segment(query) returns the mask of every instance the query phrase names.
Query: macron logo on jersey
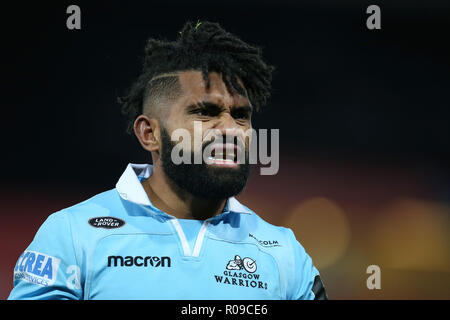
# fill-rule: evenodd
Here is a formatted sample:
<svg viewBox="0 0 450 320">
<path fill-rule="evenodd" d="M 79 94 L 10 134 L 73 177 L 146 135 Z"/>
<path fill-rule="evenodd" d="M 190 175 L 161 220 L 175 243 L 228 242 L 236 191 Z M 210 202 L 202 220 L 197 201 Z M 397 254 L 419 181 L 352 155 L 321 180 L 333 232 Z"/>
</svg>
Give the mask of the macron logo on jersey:
<svg viewBox="0 0 450 320">
<path fill-rule="evenodd" d="M 14 280 L 22 280 L 39 285 L 44 287 L 53 285 L 56 279 L 57 273 L 60 263 L 60 259 L 41 253 L 33 251 L 25 251 L 19 258 L 14 270 Z"/>
</svg>

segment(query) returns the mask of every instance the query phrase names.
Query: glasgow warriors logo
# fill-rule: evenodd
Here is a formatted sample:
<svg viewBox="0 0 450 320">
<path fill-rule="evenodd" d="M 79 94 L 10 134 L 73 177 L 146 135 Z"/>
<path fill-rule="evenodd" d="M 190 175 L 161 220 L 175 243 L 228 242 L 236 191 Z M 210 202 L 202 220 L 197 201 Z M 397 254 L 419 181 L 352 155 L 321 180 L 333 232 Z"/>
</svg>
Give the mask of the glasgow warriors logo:
<svg viewBox="0 0 450 320">
<path fill-rule="evenodd" d="M 267 282 L 263 281 L 263 279 L 260 279 L 260 274 L 255 273 L 257 269 L 256 261 L 251 258 L 247 257 L 242 258 L 238 255 L 235 255 L 234 259 L 228 261 L 225 270 L 222 275 L 215 274 L 214 277 L 217 283 L 226 284 L 236 286 L 251 288 L 255 288 L 267 290 L 268 286 Z"/>
<path fill-rule="evenodd" d="M 246 256 L 243 260 L 239 255 L 236 255 L 234 259 L 229 261 L 226 267 L 227 270 L 240 270 L 244 269 L 248 272 L 250 273 L 254 273 L 257 269 L 257 267 L 256 262 L 252 259 Z"/>
</svg>

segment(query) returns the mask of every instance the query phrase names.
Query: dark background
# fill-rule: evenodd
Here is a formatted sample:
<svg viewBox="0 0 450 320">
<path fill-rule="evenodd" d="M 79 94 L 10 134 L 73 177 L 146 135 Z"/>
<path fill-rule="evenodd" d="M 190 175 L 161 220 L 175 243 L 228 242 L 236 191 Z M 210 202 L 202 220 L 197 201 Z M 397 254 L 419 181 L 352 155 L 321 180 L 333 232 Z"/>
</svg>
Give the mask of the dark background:
<svg viewBox="0 0 450 320">
<path fill-rule="evenodd" d="M 232 1 L 218 3 L 209 1 L 119 1 L 32 2 L 2 5 L 1 14 L 3 78 L 1 104 L 2 158 L 0 190 L 1 245 L 0 298 L 6 298 L 11 287 L 14 262 L 32 239 L 37 229 L 49 214 L 113 187 L 128 163 L 150 162 L 149 155 L 142 151 L 135 138 L 125 134 L 126 122 L 116 101 L 140 73 L 144 44 L 149 37 L 174 39 L 186 20 L 206 20 L 218 22 L 228 31 L 238 35 L 245 41 L 262 47 L 265 60 L 276 67 L 273 83 L 273 94 L 267 107 L 253 118 L 254 128 L 280 128 L 280 172 L 274 177 L 254 175 L 240 199 L 271 223 L 292 227 L 321 270 L 330 298 L 450 298 L 449 216 L 450 200 L 449 57 L 450 5 L 448 1 Z M 367 290 L 365 267 L 375 263 L 386 270 L 382 290 Z M 317 209 L 320 213 L 331 210 L 342 224 L 342 232 L 333 236 L 336 230 L 325 217 L 313 225 L 314 233 L 301 229 L 316 218 L 303 214 Z M 81 30 L 68 30 L 66 9 L 72 3 L 81 7 Z M 372 3 L 381 7 L 381 30 L 368 30 L 366 9 Z M 327 244 L 318 248 L 319 241 L 337 242 L 335 237 L 342 238 L 342 246 L 330 253 Z M 417 253 L 409 260 L 397 255 L 410 249 Z M 316 209 L 300 209 L 304 203 L 318 205 Z"/>
</svg>

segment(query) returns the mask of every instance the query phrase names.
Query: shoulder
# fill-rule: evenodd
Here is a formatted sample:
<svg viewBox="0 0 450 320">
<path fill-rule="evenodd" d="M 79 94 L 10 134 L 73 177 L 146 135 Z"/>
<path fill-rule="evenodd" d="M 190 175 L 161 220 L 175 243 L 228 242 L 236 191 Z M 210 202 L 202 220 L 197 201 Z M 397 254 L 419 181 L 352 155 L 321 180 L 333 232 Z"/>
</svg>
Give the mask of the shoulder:
<svg viewBox="0 0 450 320">
<path fill-rule="evenodd" d="M 71 251 L 67 248 L 71 248 L 77 239 L 85 239 L 86 232 L 89 220 L 94 217 L 105 216 L 109 216 L 112 208 L 119 202 L 118 198 L 117 191 L 113 189 L 96 195 L 84 201 L 69 207 L 64 208 L 49 215 L 46 219 L 40 226 L 29 246 L 29 250 L 43 251 L 44 250 L 60 253 Z"/>
<path fill-rule="evenodd" d="M 250 240 L 258 245 L 261 250 L 272 255 L 276 259 L 283 262 L 290 261 L 293 263 L 302 264 L 307 261 L 311 260 L 309 255 L 301 243 L 299 242 L 291 228 L 284 226 L 275 225 L 265 220 L 255 212 L 249 209 L 252 214 L 242 214 L 244 221 L 247 227 L 249 241 Z M 285 265 L 292 265 L 290 263 Z"/>
<path fill-rule="evenodd" d="M 243 214 L 242 217 L 249 228 L 249 237 L 257 241 L 260 246 L 265 248 L 276 247 L 282 247 L 286 250 L 292 250 L 296 240 L 295 236 L 293 232 L 290 228 L 284 226 L 276 225 L 272 223 L 267 221 L 255 212 L 249 208 L 250 214 Z"/>
<path fill-rule="evenodd" d="M 120 205 L 120 197 L 116 189 L 112 189 L 107 191 L 97 194 L 86 200 L 64 209 L 62 211 L 73 213 L 83 213 L 87 211 L 91 211 L 94 209 L 102 211 L 106 210 L 110 210 L 119 205 Z"/>
<path fill-rule="evenodd" d="M 83 220 L 95 217 L 104 216 L 110 216 L 113 212 L 115 216 L 116 215 L 121 214 L 122 210 L 121 211 L 122 206 L 121 202 L 120 197 L 116 189 L 113 189 L 100 193 L 84 201 L 63 209 L 51 215 L 61 216 L 65 215 L 68 219 L 73 220 L 73 219 L 77 220 L 81 219 Z"/>
<path fill-rule="evenodd" d="M 77 232 L 85 229 L 90 219 L 101 217 L 108 217 L 112 216 L 118 218 L 123 217 L 123 211 L 120 197 L 115 189 L 112 189 L 96 195 L 86 200 L 71 206 L 62 209 L 49 215 L 40 228 L 41 233 L 46 233 L 51 232 L 57 234 L 71 234 L 75 235 Z"/>
</svg>

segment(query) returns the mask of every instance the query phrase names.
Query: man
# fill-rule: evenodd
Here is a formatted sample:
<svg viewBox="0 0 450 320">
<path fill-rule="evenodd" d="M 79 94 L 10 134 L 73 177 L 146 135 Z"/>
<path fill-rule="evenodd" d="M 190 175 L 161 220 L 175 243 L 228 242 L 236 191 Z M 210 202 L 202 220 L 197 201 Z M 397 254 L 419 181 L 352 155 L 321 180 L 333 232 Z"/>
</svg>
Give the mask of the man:
<svg viewBox="0 0 450 320">
<path fill-rule="evenodd" d="M 143 72 L 122 102 L 124 111 L 130 118 L 129 130 L 134 132 L 143 148 L 151 153 L 153 165 L 139 165 L 129 164 L 113 189 L 51 215 L 40 228 L 31 244 L 19 258 L 14 271 L 14 286 L 9 299 L 327 299 L 326 294 L 317 269 L 290 229 L 274 226 L 264 221 L 255 213 L 233 198 L 242 191 L 249 175 L 249 141 L 242 133 L 251 128 L 251 112 L 264 104 L 269 96 L 272 68 L 262 61 L 260 50 L 247 44 L 225 31 L 216 23 L 186 23 L 175 42 L 168 42 L 150 39 L 146 48 Z M 175 163 L 176 131 L 182 129 L 193 137 L 199 134 L 194 124 L 201 124 L 201 144 L 195 148 L 195 139 L 185 141 L 181 154 L 192 160 L 210 146 L 209 161 Z M 236 154 L 244 148 L 245 162 L 238 161 Z M 263 239 L 277 239 L 274 246 L 264 245 Z M 216 132 L 209 140 L 204 138 L 211 132 Z"/>
</svg>

